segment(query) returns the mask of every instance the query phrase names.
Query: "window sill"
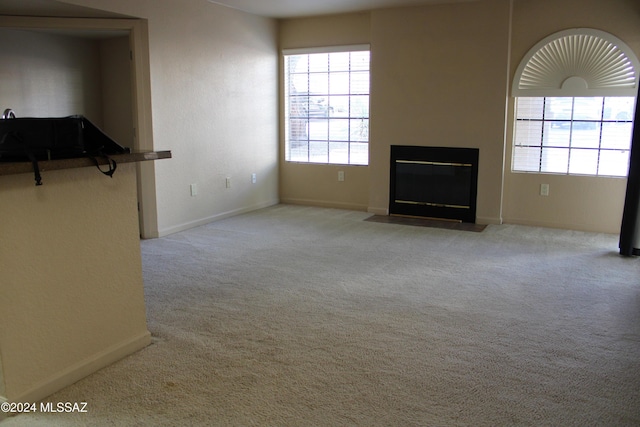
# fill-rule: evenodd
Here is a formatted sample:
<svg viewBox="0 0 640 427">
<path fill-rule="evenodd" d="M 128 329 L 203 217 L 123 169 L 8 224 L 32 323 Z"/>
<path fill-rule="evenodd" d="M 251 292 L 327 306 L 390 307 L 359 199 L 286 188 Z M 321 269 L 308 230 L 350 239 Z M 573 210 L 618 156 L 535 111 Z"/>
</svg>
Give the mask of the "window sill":
<svg viewBox="0 0 640 427">
<path fill-rule="evenodd" d="M 531 171 L 527 171 L 511 170 L 510 173 L 516 175 L 543 175 L 547 176 L 551 175 L 555 176 L 591 178 L 597 178 L 620 179 L 627 179 L 627 176 L 607 175 L 599 175 L 585 174 L 569 173 L 551 172 Z"/>
</svg>

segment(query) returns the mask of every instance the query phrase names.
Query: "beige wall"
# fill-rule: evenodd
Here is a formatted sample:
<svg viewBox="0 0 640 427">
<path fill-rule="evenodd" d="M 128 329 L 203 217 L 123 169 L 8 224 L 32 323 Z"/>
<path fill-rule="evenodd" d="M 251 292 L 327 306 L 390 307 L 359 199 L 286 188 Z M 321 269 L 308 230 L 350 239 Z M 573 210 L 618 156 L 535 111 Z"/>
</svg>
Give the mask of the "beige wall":
<svg viewBox="0 0 640 427">
<path fill-rule="evenodd" d="M 151 340 L 146 325 L 137 219 L 135 169 L 132 164 L 122 164 L 111 179 L 103 175 L 93 167 L 61 171 L 43 171 L 43 186 L 35 187 L 32 173 L 0 177 L 0 234 L 2 241 L 0 248 L 1 293 L 0 302 L 0 355 L 5 387 L 4 396 L 13 401 L 35 401 L 148 344 Z"/>
<path fill-rule="evenodd" d="M 146 324 L 140 256 L 135 167 L 129 164 L 119 166 L 112 180 L 92 168 L 42 172 L 44 185 L 35 187 L 33 173 L 0 177 L 0 217 L 4 219 L 0 225 L 0 288 L 0 399 L 7 398 L 14 401 L 36 401 L 148 344 L 150 337 Z M 131 103 L 131 89 L 105 82 L 103 77 L 106 72 L 115 79 L 130 79 L 129 62 L 117 65 L 112 62 L 115 53 L 129 53 L 127 38 L 119 42 L 117 50 L 102 41 L 44 32 L 0 29 L 0 36 L 8 45 L 1 51 L 0 92 L 4 108 L 14 108 L 18 116 L 53 117 L 82 114 L 101 127 L 105 124 L 103 112 L 111 106 L 104 99 L 122 98 Z M 131 105 L 126 128 L 131 132 Z M 115 122 L 108 126 L 113 130 L 121 127 L 121 123 Z"/>
<path fill-rule="evenodd" d="M 277 88 L 276 21 L 259 18 L 206 2 L 184 2 L 176 9 L 176 2 L 164 1 L 149 8 L 150 48 L 154 133 L 156 148 L 173 150 L 172 162 L 158 163 L 157 170 L 159 227 L 161 235 L 202 224 L 221 217 L 277 203 L 278 166 L 277 161 Z M 198 196 L 190 197 L 190 184 L 198 184 Z M 257 184 L 251 184 L 251 173 L 257 173 Z M 231 188 L 226 188 L 226 177 L 231 178 Z"/>
<path fill-rule="evenodd" d="M 0 361 L 4 396 L 12 400 L 35 401 L 149 343 L 146 326 L 140 261 L 135 166 L 120 165 L 113 179 L 108 179 L 93 168 L 44 173 L 44 186 L 35 188 L 32 174 L 1 177 L 2 218 L 0 264 L 3 297 L 0 303 Z M 143 168 L 153 173 L 151 200 L 158 198 L 157 228 L 151 234 L 165 234 L 225 216 L 277 202 L 277 54 L 276 22 L 224 8 L 208 2 L 179 3 L 169 0 L 149 2 L 77 0 L 77 4 L 112 10 L 148 18 L 149 50 L 141 53 L 143 45 L 138 38 L 134 55 L 148 55 L 152 71 L 144 82 L 136 72 L 138 90 L 151 90 L 151 109 L 134 111 L 136 115 L 152 111 L 154 148 L 172 150 L 174 158 Z M 71 41 L 57 47 L 58 36 L 42 35 L 53 48 L 27 49 L 25 40 L 38 39 L 38 33 L 29 32 L 6 41 L 16 48 L 0 50 L 5 66 L 1 69 L 3 102 L 9 102 L 19 115 L 52 116 L 82 113 L 99 124 L 100 108 L 126 102 L 127 96 L 100 96 L 102 87 L 125 91 L 125 85 L 119 86 L 100 74 L 100 51 L 111 47 L 84 40 L 73 41 L 89 52 L 80 56 L 78 49 L 67 50 Z M 189 183 L 198 185 L 198 195 L 192 198 L 189 193 Z M 97 71 L 80 72 L 74 60 Z M 232 188 L 225 188 L 225 177 L 232 177 Z M 251 184 L 251 173 L 257 173 L 258 183 Z M 109 113 L 104 121 L 120 122 Z M 149 148 L 151 137 L 138 143 Z M 52 102 L 57 108 L 43 108 Z"/>
<path fill-rule="evenodd" d="M 507 73 L 508 68 L 509 0 L 485 0 L 476 2 L 411 8 L 402 8 L 376 11 L 372 15 L 372 67 L 371 136 L 369 210 L 382 214 L 387 211 L 389 194 L 389 161 L 391 145 L 414 145 L 479 148 L 479 161 L 477 221 L 481 223 L 499 223 L 500 219 Z"/>
<path fill-rule="evenodd" d="M 151 103 L 154 149 L 171 149 L 174 157 L 149 168 L 155 181 L 152 190 L 158 206 L 156 234 L 166 234 L 230 215 L 275 203 L 279 196 L 285 201 L 386 212 L 388 205 L 389 145 L 398 144 L 480 148 L 478 222 L 510 222 L 616 232 L 619 224 L 625 181 L 613 179 L 508 173 L 512 114 L 507 102 L 511 77 L 522 55 L 541 38 L 555 31 L 576 26 L 592 26 L 615 34 L 640 54 L 640 7 L 636 0 L 513 0 L 513 35 L 510 37 L 510 0 L 484 0 L 459 4 L 389 9 L 366 13 L 281 21 L 278 37 L 278 23 L 201 1 L 66 0 L 74 4 L 148 19 Z M 0 178 L 0 191 L 2 296 L 0 304 L 0 394 L 20 400 L 33 400 L 147 343 L 136 215 L 135 171 L 133 165 L 121 165 L 113 179 L 107 179 L 92 168 L 45 173 L 45 185 L 37 189 L 30 174 Z M 368 43 L 372 45 L 371 158 L 369 167 L 323 166 L 284 163 L 278 141 L 278 39 L 281 48 Z M 82 113 L 99 123 L 104 118 L 101 110 L 122 100 L 93 102 L 101 97 L 99 75 L 100 49 L 90 42 L 35 34 L 2 33 L 0 88 L 3 106 L 15 108 L 19 115 L 61 115 Z M 542 181 L 550 184 L 551 194 L 543 200 L 536 194 Z M 23 59 L 24 43 L 36 43 L 35 55 Z M 345 170 L 345 182 L 337 182 L 337 170 Z M 190 197 L 190 184 L 198 185 L 198 196 Z M 251 173 L 257 173 L 258 183 L 251 184 Z M 231 188 L 225 188 L 226 177 L 231 177 Z M 88 69 L 78 77 L 76 67 Z"/>
<path fill-rule="evenodd" d="M 0 73 L 0 108 L 14 108 L 17 117 L 61 117 L 76 114 L 83 114 L 98 126 L 102 126 L 102 94 L 99 45 L 96 41 L 80 38 L 29 31 L 23 31 L 0 28 L 0 39 L 7 45 L 0 50 L 0 60 L 3 64 Z"/>
<path fill-rule="evenodd" d="M 132 83 L 129 36 L 104 39 L 99 42 L 103 113 L 103 130 L 118 143 L 126 147 L 135 148 L 134 136 L 132 87 Z"/>
<path fill-rule="evenodd" d="M 365 167 L 328 166 L 285 163 L 281 154 L 281 199 L 285 201 L 330 206 L 359 208 L 382 214 L 387 213 L 389 201 L 389 158 L 391 145 L 421 145 L 480 148 L 478 218 L 480 222 L 500 222 L 504 134 L 508 62 L 509 0 L 494 0 L 465 4 L 385 9 L 369 13 L 281 21 L 280 38 L 281 48 L 291 48 L 362 43 L 371 43 L 371 99 L 370 165 Z M 345 182 L 337 182 L 337 170 L 345 170 Z"/>
<path fill-rule="evenodd" d="M 63 35 L 56 31 L 48 32 L 0 28 L 0 39 L 5 40 L 8 46 L 0 52 L 0 59 L 4 65 L 0 75 L 1 109 L 12 108 L 18 117 L 61 117 L 78 114 L 84 115 L 119 143 L 127 147 L 133 147 L 132 96 L 128 36 L 117 36 L 113 38 L 97 39 L 78 36 Z"/>
<path fill-rule="evenodd" d="M 368 210 L 370 171 L 369 167 L 360 166 L 304 164 L 284 161 L 284 135 L 281 131 L 280 140 L 280 200 L 285 203 L 306 204 L 360 210 Z M 281 20 L 279 28 L 280 49 L 341 45 L 366 44 L 370 43 L 370 13 L 357 13 L 313 18 Z M 344 172 L 344 181 L 338 181 L 338 171 Z M 283 115 L 280 119 L 280 130 L 284 129 Z"/>
<path fill-rule="evenodd" d="M 157 204 L 158 234 L 163 235 L 206 223 L 219 218 L 278 203 L 277 21 L 254 16 L 205 1 L 178 2 L 171 0 L 155 0 L 151 2 L 132 2 L 128 0 L 68 0 L 65 2 L 121 14 L 148 19 L 150 74 L 154 149 L 171 150 L 173 155 L 171 161 L 156 163 L 155 170 Z M 190 184 L 197 184 L 197 197 L 190 196 Z M 251 184 L 252 173 L 257 174 L 257 183 Z M 226 188 L 226 177 L 231 177 L 231 188 Z"/>
<path fill-rule="evenodd" d="M 364 208 L 375 213 L 387 214 L 389 191 L 389 146 L 394 144 L 469 147 L 480 148 L 477 221 L 481 223 L 505 222 L 615 233 L 619 231 L 626 181 L 622 179 L 511 173 L 512 103 L 509 92 L 513 75 L 522 56 L 538 41 L 551 33 L 567 28 L 587 26 L 608 31 L 622 39 L 638 53 L 640 33 L 640 5 L 635 0 L 481 0 L 475 2 L 377 10 L 371 13 L 284 20 L 280 26 L 281 48 L 295 48 L 370 42 L 372 52 L 370 165 L 366 167 L 346 167 L 285 163 L 281 154 L 281 200 L 329 206 Z M 337 170 L 345 170 L 355 178 L 337 183 Z M 550 183 L 550 196 L 539 197 L 540 183 Z"/>
<path fill-rule="evenodd" d="M 509 142 L 506 147 L 507 167 L 505 173 L 504 218 L 505 222 L 613 233 L 619 233 L 626 188 L 626 179 L 620 178 L 566 176 L 562 175 L 515 173 L 510 172 L 511 146 Z M 512 56 L 510 67 L 512 77 L 525 53 L 543 38 L 558 31 L 570 28 L 587 27 L 606 31 L 621 39 L 634 50 L 636 56 L 640 56 L 640 3 L 634 0 L 514 0 Z M 511 141 L 513 129 L 513 103 L 511 98 L 507 140 Z M 540 187 L 542 183 L 549 184 L 550 191 L 548 197 L 539 196 Z"/>
</svg>

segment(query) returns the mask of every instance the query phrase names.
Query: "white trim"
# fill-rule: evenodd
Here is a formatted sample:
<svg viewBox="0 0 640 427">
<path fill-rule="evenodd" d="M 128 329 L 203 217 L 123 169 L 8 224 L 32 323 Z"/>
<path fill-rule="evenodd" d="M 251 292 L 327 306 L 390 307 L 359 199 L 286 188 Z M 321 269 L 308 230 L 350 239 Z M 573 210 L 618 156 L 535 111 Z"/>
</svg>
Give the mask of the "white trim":
<svg viewBox="0 0 640 427">
<path fill-rule="evenodd" d="M 279 204 L 281 200 L 275 199 L 250 206 L 225 212 L 217 214 L 196 220 L 160 229 L 157 237 L 164 237 L 179 232 L 206 225 L 213 222 L 261 209 Z"/>
<path fill-rule="evenodd" d="M 544 38 L 531 48 L 522 59 L 516 71 L 512 85 L 512 97 L 573 96 L 636 96 L 640 76 L 640 63 L 631 48 L 620 39 L 606 32 L 590 28 L 575 28 L 558 32 Z M 593 72 L 597 69 L 598 73 Z"/>
<path fill-rule="evenodd" d="M 8 413 L 1 411 L 0 412 L 0 422 L 1 422 L 9 416 L 9 413 Z M 2 404 L 8 402 L 8 401 L 4 396 L 0 396 L 0 404 Z"/>
<path fill-rule="evenodd" d="M 552 221 L 544 220 L 535 220 L 517 217 L 504 218 L 504 225 L 518 225 L 530 227 L 540 227 L 552 229 L 571 230 L 588 232 L 593 233 L 618 234 L 620 230 L 620 226 L 618 225 L 614 228 L 608 228 L 605 224 L 581 222 Z"/>
<path fill-rule="evenodd" d="M 327 208 L 331 208 L 348 210 L 357 211 L 367 211 L 367 206 L 355 203 L 341 202 L 322 200 L 311 199 L 289 198 L 285 198 L 281 200 L 282 204 L 298 205 L 303 206 L 309 206 Z"/>
<path fill-rule="evenodd" d="M 377 215 L 389 215 L 389 209 L 387 208 L 382 208 L 369 206 L 367 209 L 367 212 L 370 213 Z"/>
<path fill-rule="evenodd" d="M 29 389 L 15 396 L 11 396 L 9 399 L 14 402 L 36 402 L 96 372 L 101 369 L 114 363 L 148 346 L 151 342 L 151 334 L 146 330 L 144 333 L 107 348 L 103 351 L 77 363 L 62 371 L 38 383 Z"/>
<path fill-rule="evenodd" d="M 319 47 L 301 48 L 283 49 L 282 52 L 283 55 L 292 55 L 304 54 L 325 53 L 342 52 L 359 51 L 370 51 L 370 44 L 358 44 L 356 45 L 345 45 L 331 46 Z"/>
<path fill-rule="evenodd" d="M 503 224 L 503 220 L 499 217 L 492 217 L 476 216 L 476 224 L 485 225 L 499 225 Z"/>
</svg>

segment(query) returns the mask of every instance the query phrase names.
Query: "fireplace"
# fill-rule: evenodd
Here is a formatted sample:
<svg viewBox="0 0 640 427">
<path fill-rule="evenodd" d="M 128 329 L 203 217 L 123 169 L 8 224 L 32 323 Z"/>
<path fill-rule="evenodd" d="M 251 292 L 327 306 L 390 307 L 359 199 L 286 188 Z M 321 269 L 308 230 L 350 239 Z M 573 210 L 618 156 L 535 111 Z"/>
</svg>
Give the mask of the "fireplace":
<svg viewBox="0 0 640 427">
<path fill-rule="evenodd" d="M 394 146 L 391 150 L 390 196 L 389 213 L 393 215 L 403 215 L 452 220 L 463 222 L 475 223 L 476 211 L 478 163 L 479 150 L 472 148 L 429 147 L 415 146 Z"/>
</svg>

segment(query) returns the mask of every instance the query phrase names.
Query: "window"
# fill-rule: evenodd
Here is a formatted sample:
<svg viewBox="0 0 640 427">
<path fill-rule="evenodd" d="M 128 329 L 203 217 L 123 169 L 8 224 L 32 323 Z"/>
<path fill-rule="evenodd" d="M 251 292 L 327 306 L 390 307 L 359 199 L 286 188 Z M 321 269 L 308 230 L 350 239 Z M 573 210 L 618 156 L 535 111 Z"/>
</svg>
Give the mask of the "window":
<svg viewBox="0 0 640 427">
<path fill-rule="evenodd" d="M 635 102 L 635 97 L 521 97 L 516 99 L 516 119 L 514 137 L 513 170 L 519 171 L 614 176 L 627 176 L 628 169 Z"/>
<path fill-rule="evenodd" d="M 529 50 L 520 63 L 513 80 L 512 94 L 515 98 L 515 118 L 512 165 L 512 171 L 627 177 L 636 98 L 640 79 L 640 65 L 634 53 L 622 40 L 601 30 L 585 28 L 562 30 L 545 38 Z"/>
<path fill-rule="evenodd" d="M 285 123 L 285 160 L 295 162 L 334 164 L 367 165 L 369 150 L 369 71 L 370 55 L 368 47 L 359 46 L 340 51 L 325 52 L 318 51 L 310 52 L 284 51 Z"/>
</svg>

